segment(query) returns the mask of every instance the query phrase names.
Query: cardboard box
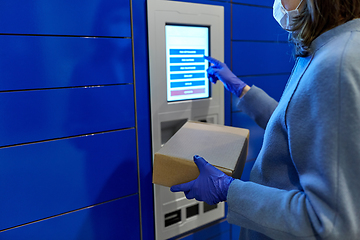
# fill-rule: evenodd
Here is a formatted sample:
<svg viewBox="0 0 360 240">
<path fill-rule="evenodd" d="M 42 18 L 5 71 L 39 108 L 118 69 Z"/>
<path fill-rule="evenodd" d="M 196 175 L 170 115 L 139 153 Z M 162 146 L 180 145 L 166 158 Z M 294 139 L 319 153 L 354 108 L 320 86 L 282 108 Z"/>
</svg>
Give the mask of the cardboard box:
<svg viewBox="0 0 360 240">
<path fill-rule="evenodd" d="M 226 174 L 235 178 L 240 178 L 243 170 L 247 155 L 249 136 L 249 130 L 245 129 L 212 124 L 189 121 L 154 155 L 153 176 L 153 183 L 169 187 L 179 184 L 191 181 L 197 178 L 199 174 L 199 170 L 193 160 L 193 155 L 199 155 Z"/>
</svg>

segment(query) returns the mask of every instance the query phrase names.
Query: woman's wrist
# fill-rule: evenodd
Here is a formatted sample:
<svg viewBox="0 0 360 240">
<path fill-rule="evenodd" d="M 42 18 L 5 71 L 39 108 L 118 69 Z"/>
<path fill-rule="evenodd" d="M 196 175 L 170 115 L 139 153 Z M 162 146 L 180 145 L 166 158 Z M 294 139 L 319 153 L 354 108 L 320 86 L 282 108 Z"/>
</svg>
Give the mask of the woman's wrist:
<svg viewBox="0 0 360 240">
<path fill-rule="evenodd" d="M 238 97 L 241 98 L 249 91 L 251 87 L 247 85 L 246 85 L 243 90 L 240 96 Z"/>
</svg>

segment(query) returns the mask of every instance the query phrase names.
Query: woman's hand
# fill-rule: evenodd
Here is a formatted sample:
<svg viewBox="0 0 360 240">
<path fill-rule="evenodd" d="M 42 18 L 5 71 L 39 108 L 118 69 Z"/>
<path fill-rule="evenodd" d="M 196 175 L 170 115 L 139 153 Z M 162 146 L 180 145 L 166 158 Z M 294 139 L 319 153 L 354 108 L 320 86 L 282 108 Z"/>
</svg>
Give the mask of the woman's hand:
<svg viewBox="0 0 360 240">
<path fill-rule="evenodd" d="M 242 97 L 250 88 L 248 85 L 234 75 L 224 62 L 223 63 L 211 57 L 205 56 L 205 59 L 212 63 L 212 64 L 207 70 L 208 77 L 211 82 L 215 84 L 218 80 L 222 81 L 226 89 L 237 96 L 238 97 Z"/>
<path fill-rule="evenodd" d="M 213 166 L 201 157 L 196 155 L 194 157 L 194 161 L 199 168 L 200 174 L 198 178 L 194 180 L 187 183 L 176 185 L 171 187 L 171 192 L 178 192 L 183 191 L 188 199 L 192 199 L 194 198 L 199 201 L 203 201 L 210 205 L 216 204 L 222 201 L 227 201 L 227 196 L 228 190 L 231 183 L 234 179 Z"/>
</svg>

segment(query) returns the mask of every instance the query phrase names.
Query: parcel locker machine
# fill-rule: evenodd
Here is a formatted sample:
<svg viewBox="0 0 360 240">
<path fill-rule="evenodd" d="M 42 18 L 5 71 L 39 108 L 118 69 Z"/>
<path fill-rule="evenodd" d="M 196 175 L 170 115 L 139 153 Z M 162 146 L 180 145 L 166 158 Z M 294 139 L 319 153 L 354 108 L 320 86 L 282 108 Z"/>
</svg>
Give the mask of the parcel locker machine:
<svg viewBox="0 0 360 240">
<path fill-rule="evenodd" d="M 207 78 L 206 70 L 210 64 L 203 57 L 209 55 L 221 61 L 224 61 L 224 10 L 222 6 L 218 6 L 161 0 L 148 0 L 148 31 L 151 109 L 152 133 L 152 147 L 153 153 L 157 152 L 187 120 L 194 120 L 219 124 L 224 124 L 224 88 L 222 84 L 212 85 Z M 155 225 L 156 239 L 167 239 L 186 232 L 224 217 L 224 203 L 213 206 L 194 200 L 187 200 L 183 193 L 172 193 L 168 187 L 154 185 Z"/>
</svg>

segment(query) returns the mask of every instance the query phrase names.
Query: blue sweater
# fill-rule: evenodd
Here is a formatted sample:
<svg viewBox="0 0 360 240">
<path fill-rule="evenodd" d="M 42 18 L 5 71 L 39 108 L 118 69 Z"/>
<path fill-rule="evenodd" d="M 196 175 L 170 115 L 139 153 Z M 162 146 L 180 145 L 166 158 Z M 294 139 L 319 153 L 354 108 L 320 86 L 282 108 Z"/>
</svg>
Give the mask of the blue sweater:
<svg viewBox="0 0 360 240">
<path fill-rule="evenodd" d="M 253 118 L 265 131 L 263 145 L 252 170 L 249 183 L 238 180 L 233 181 L 228 192 L 228 222 L 242 227 L 240 239 L 269 239 L 286 240 L 299 239 L 303 240 L 318 239 L 360 239 L 360 19 L 355 19 L 324 33 L 312 42 L 311 48 L 313 53 L 310 57 L 298 59 L 282 97 L 278 103 L 254 85 L 239 102 L 238 108 Z"/>
</svg>

